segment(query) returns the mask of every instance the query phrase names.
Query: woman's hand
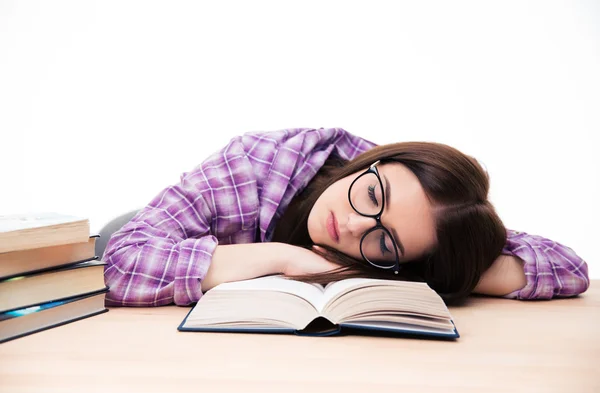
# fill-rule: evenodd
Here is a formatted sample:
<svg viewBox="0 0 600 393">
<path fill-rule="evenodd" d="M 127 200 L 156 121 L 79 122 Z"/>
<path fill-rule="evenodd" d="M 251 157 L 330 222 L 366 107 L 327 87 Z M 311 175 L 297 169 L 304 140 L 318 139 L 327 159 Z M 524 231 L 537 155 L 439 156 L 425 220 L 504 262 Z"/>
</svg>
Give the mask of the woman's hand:
<svg viewBox="0 0 600 393">
<path fill-rule="evenodd" d="M 301 247 L 294 246 L 290 246 L 290 250 L 285 262 L 282 273 L 286 276 L 298 276 L 321 273 L 332 271 L 340 267 L 340 266 L 329 261 L 315 252 Z M 314 249 L 322 252 L 326 252 L 318 246 L 313 246 Z"/>
</svg>

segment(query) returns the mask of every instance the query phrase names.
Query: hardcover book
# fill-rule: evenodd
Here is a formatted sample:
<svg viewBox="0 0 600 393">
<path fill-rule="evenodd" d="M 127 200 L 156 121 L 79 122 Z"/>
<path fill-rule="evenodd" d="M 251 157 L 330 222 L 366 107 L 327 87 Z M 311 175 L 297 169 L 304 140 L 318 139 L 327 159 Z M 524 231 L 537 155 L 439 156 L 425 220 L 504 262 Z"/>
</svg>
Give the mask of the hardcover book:
<svg viewBox="0 0 600 393">
<path fill-rule="evenodd" d="M 296 281 L 279 276 L 269 276 L 255 279 L 221 284 L 206 292 L 181 323 L 178 331 L 269 333 L 285 333 L 303 335 L 330 335 L 350 333 L 360 334 L 409 335 L 454 339 L 459 337 L 450 313 L 440 296 L 425 283 L 389 280 L 354 278 L 343 280 L 324 286 Z"/>
</svg>

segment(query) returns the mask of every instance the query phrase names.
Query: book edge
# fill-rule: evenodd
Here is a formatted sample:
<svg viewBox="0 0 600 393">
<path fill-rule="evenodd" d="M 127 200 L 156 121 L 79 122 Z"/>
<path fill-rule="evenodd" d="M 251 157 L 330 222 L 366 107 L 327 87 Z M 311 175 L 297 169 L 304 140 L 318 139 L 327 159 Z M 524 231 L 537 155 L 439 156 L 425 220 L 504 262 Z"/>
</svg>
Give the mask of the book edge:
<svg viewBox="0 0 600 393">
<path fill-rule="evenodd" d="M 51 271 L 64 270 L 70 270 L 68 269 L 75 265 L 101 259 L 97 256 L 93 256 L 93 257 L 73 262 L 69 262 L 40 269 L 18 273 L 13 275 L 5 276 L 0 277 L 0 282 L 10 279 L 18 277 L 24 277 L 33 276 L 39 274 L 47 273 Z M 83 267 L 96 266 L 96 264 L 91 264 L 87 266 L 80 266 Z M 97 265 L 106 264 L 106 262 L 102 261 Z"/>
<path fill-rule="evenodd" d="M 410 330 L 387 328 L 370 327 L 355 325 L 356 326 L 341 325 L 342 329 L 342 334 L 345 330 L 351 332 L 356 330 L 378 334 L 388 334 L 396 336 L 415 337 L 429 337 L 436 338 L 451 339 L 451 340 L 460 338 L 460 335 L 453 321 L 451 321 L 454 327 L 453 334 L 448 334 L 424 331 L 414 330 Z"/>
<path fill-rule="evenodd" d="M 21 277 L 28 278 L 44 274 L 59 272 L 70 270 L 80 269 L 99 266 L 107 265 L 107 262 L 100 260 L 98 256 L 94 256 L 94 257 L 80 262 L 70 263 L 56 268 L 54 267 L 30 274 L 20 274 L 13 277 Z M 0 284 L 7 280 L 4 278 L 0 279 Z M 87 262 L 97 261 L 97 263 L 89 263 Z"/>
<path fill-rule="evenodd" d="M 449 339 L 459 339 L 460 335 L 453 320 L 450 321 L 454 327 L 454 335 L 448 334 L 419 331 L 410 331 L 399 329 L 391 329 L 367 327 L 348 327 L 343 324 L 336 324 L 337 330 L 320 333 L 303 333 L 302 330 L 283 328 L 219 328 L 215 327 L 209 328 L 201 328 L 185 327 L 186 322 L 194 307 L 191 307 L 190 310 L 179 325 L 177 330 L 183 332 L 198 332 L 231 333 L 279 333 L 294 334 L 299 336 L 320 337 L 330 336 L 342 334 L 346 331 L 354 329 L 370 333 L 390 333 L 399 337 L 403 336 L 410 337 L 427 337 Z"/>
<path fill-rule="evenodd" d="M 0 232 L 0 239 L 11 241 L 11 246 L 0 247 L 0 252 L 3 253 L 11 252 L 55 246 L 73 244 L 88 241 L 90 237 L 97 237 L 90 235 L 90 222 L 88 218 L 84 219 L 46 226 L 35 227 L 9 231 Z M 39 236 L 39 233 L 51 232 L 58 231 L 65 232 L 71 235 L 68 240 L 64 240 L 49 242 L 46 238 L 46 243 L 43 242 L 32 246 L 29 241 L 25 243 L 22 239 L 29 239 L 35 236 Z M 77 231 L 85 230 L 85 240 L 83 240 L 84 236 Z M 15 237 L 22 240 L 17 242 L 15 247 L 14 242 Z M 74 238 L 77 233 L 77 239 Z"/>
<path fill-rule="evenodd" d="M 0 311 L 0 314 L 3 314 L 9 312 L 23 309 L 42 305 L 47 303 L 54 302 L 70 300 L 81 297 L 82 298 L 94 296 L 102 293 L 106 293 L 110 291 L 110 287 L 106 286 L 105 287 L 91 291 L 71 296 L 48 300 L 41 302 L 37 303 L 18 307 Z"/>
<path fill-rule="evenodd" d="M 20 338 L 54 328 L 68 324 L 85 319 L 91 317 L 105 313 L 109 311 L 109 309 L 105 307 L 103 310 L 97 311 L 72 319 L 38 329 L 7 338 L 2 340 L 0 340 L 0 344 Z"/>
<path fill-rule="evenodd" d="M 296 330 L 289 328 L 272 328 L 259 329 L 253 328 L 249 329 L 245 328 L 201 328 L 185 327 L 185 324 L 194 307 L 191 307 L 189 311 L 184 318 L 177 328 L 178 331 L 185 332 L 216 332 L 214 333 L 222 332 L 220 333 L 227 332 L 250 333 L 283 333 L 292 334 Z"/>
</svg>

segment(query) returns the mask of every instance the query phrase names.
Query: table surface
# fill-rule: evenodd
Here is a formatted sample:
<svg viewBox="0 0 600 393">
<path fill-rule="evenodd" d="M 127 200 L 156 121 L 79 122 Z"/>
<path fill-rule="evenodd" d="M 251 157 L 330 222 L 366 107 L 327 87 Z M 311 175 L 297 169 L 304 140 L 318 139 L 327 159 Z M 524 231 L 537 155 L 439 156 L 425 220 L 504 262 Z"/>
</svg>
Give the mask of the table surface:
<svg viewBox="0 0 600 393">
<path fill-rule="evenodd" d="M 547 301 L 521 301 L 473 296 L 464 306 L 449 309 L 462 338 L 453 341 L 355 336 L 331 337 L 304 337 L 289 335 L 206 333 L 177 332 L 177 327 L 188 311 L 188 307 L 128 308 L 113 308 L 107 313 L 8 342 L 0 345 L 0 392 L 155 392 L 208 391 L 263 392 L 267 391 L 288 392 L 350 392 L 371 389 L 381 392 L 574 392 L 600 392 L 600 281 L 595 280 L 587 292 L 578 298 Z"/>
</svg>

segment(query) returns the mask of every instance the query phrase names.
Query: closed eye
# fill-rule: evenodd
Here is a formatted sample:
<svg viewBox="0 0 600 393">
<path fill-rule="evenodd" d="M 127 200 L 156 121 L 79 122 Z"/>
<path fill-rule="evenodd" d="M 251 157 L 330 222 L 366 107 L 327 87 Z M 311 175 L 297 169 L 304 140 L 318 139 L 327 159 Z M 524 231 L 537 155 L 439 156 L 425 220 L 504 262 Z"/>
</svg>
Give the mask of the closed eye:
<svg viewBox="0 0 600 393">
<path fill-rule="evenodd" d="M 387 246 L 386 243 L 386 237 L 385 232 L 382 231 L 380 238 L 380 248 L 383 256 L 386 252 L 389 253 L 391 252 Z"/>
<path fill-rule="evenodd" d="M 368 189 L 368 193 L 369 197 L 375 206 L 378 206 L 378 202 L 376 197 L 375 194 L 375 186 L 369 186 Z"/>
</svg>

